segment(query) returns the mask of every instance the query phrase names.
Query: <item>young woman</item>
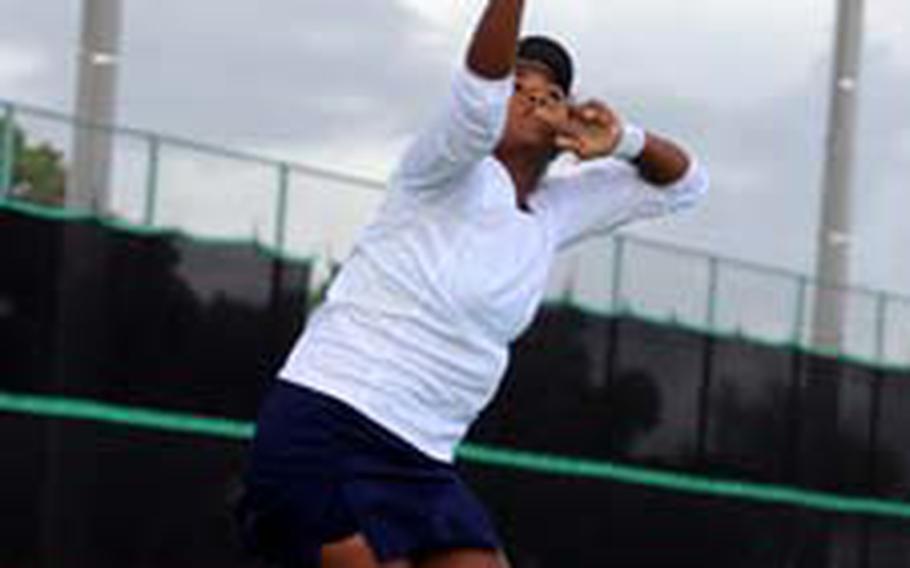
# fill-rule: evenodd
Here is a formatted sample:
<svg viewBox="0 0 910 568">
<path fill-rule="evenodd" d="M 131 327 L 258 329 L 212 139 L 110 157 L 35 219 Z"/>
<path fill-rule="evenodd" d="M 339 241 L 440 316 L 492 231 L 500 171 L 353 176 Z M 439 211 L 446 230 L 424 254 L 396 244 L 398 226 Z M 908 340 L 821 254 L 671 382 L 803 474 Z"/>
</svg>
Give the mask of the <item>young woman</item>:
<svg viewBox="0 0 910 568">
<path fill-rule="evenodd" d="M 530 323 L 542 298 L 555 252 L 586 236 L 604 232 L 634 220 L 666 214 L 692 204 L 707 189 L 706 177 L 694 160 L 675 144 L 624 122 L 598 100 L 576 105 L 569 101 L 573 71 L 569 54 L 555 41 L 537 36 L 518 41 L 523 0 L 489 0 L 442 113 L 408 149 L 390 180 L 387 199 L 331 286 L 326 302 L 314 314 L 262 405 L 239 515 L 246 540 L 258 553 L 280 566 L 489 568 L 507 566 L 498 537 L 485 511 L 459 479 L 452 465 L 454 449 L 482 408 L 491 400 L 506 369 L 508 346 Z M 562 150 L 571 152 L 584 163 L 563 176 L 546 175 L 549 164 Z"/>
</svg>

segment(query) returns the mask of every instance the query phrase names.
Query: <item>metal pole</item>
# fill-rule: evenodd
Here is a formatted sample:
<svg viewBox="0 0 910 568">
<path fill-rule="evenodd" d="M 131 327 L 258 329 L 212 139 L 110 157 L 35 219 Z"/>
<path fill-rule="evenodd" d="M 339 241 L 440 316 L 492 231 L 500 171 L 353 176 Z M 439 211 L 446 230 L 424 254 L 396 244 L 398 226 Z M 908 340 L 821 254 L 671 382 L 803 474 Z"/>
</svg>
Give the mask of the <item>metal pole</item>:
<svg viewBox="0 0 910 568">
<path fill-rule="evenodd" d="M 889 297 L 887 293 L 882 292 L 877 295 L 876 304 L 876 328 L 875 343 L 876 363 L 880 364 L 884 363 L 886 352 L 887 326 L 887 312 Z"/>
<path fill-rule="evenodd" d="M 280 256 L 285 252 L 285 245 L 288 197 L 290 178 L 290 168 L 288 164 L 282 163 L 278 169 L 278 201 L 276 205 L 275 226 L 275 247 Z"/>
<path fill-rule="evenodd" d="M 803 340 L 804 336 L 803 329 L 805 324 L 806 298 L 809 283 L 807 278 L 801 275 L 797 279 L 796 283 L 797 287 L 793 323 L 792 339 L 794 348 L 804 346 Z"/>
<path fill-rule="evenodd" d="M 822 193 L 821 216 L 817 238 L 817 280 L 812 327 L 812 345 L 822 352 L 840 354 L 843 350 L 845 305 L 844 296 L 849 274 L 849 245 L 851 241 L 850 200 L 854 164 L 855 130 L 863 30 L 864 0 L 838 0 L 834 66 L 831 81 L 831 95 Z M 822 488 L 830 488 L 836 485 L 838 475 L 836 459 L 839 442 L 839 413 L 841 366 L 825 358 L 809 358 L 804 394 L 806 403 L 803 411 L 814 417 L 805 433 L 804 462 L 810 469 L 804 480 Z M 848 553 L 841 542 L 833 537 L 833 528 L 829 519 L 819 519 L 808 524 L 808 541 L 813 542 L 804 561 L 813 566 L 841 565 Z"/>
<path fill-rule="evenodd" d="M 76 103 L 76 117 L 93 124 L 112 125 L 115 121 L 115 101 L 121 25 L 121 0 L 83 0 L 81 40 L 78 56 L 78 79 Z M 72 175 L 66 197 L 66 207 L 86 209 L 99 213 L 106 213 L 110 206 L 109 185 L 113 135 L 108 128 L 76 127 L 73 138 L 73 150 Z"/>
<path fill-rule="evenodd" d="M 720 262 L 717 257 L 711 256 L 708 260 L 708 279 L 706 313 L 705 320 L 706 332 L 711 333 L 715 331 L 717 315 L 717 310 Z"/>
<path fill-rule="evenodd" d="M 622 296 L 622 285 L 626 239 L 620 235 L 614 236 L 614 256 L 612 280 L 611 301 L 611 309 L 613 317 L 618 317 L 625 309 L 625 302 Z"/>
<path fill-rule="evenodd" d="M 154 225 L 157 208 L 158 179 L 160 155 L 160 139 L 153 135 L 148 138 L 148 154 L 145 213 L 144 214 L 144 224 L 149 227 Z"/>
<path fill-rule="evenodd" d="M 2 148 L 2 155 L 0 155 L 0 199 L 9 197 L 12 191 L 13 175 L 16 157 L 15 138 L 15 109 L 11 103 L 4 103 L 3 129 L 0 133 L 0 148 Z"/>
<path fill-rule="evenodd" d="M 812 341 L 814 346 L 829 352 L 840 352 L 843 338 L 844 305 L 842 299 L 843 292 L 837 287 L 846 284 L 849 273 L 849 246 L 851 237 L 850 216 L 850 198 L 854 161 L 854 139 L 861 60 L 864 5 L 865 0 L 838 0 L 837 27 L 835 42 L 835 53 L 828 133 L 826 143 L 826 160 L 823 182 L 822 215 L 817 238 L 817 271 L 819 284 L 815 296 Z"/>
</svg>

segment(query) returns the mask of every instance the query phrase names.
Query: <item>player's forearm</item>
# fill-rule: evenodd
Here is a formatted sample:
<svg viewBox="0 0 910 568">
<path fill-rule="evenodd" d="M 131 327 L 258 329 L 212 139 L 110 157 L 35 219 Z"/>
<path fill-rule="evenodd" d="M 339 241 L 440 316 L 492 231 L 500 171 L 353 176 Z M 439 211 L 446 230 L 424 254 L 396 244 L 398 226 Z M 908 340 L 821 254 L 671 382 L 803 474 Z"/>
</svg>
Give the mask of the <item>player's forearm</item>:
<svg viewBox="0 0 910 568">
<path fill-rule="evenodd" d="M 489 0 L 485 10 L 472 38 L 467 57 L 467 65 L 474 72 L 483 77 L 491 79 L 500 79 L 506 77 L 514 67 L 516 50 L 524 7 L 524 0 Z"/>
<path fill-rule="evenodd" d="M 671 141 L 648 132 L 643 152 L 631 162 L 638 168 L 640 176 L 653 185 L 669 185 L 681 179 L 688 170 L 691 160 L 686 151 Z"/>
</svg>

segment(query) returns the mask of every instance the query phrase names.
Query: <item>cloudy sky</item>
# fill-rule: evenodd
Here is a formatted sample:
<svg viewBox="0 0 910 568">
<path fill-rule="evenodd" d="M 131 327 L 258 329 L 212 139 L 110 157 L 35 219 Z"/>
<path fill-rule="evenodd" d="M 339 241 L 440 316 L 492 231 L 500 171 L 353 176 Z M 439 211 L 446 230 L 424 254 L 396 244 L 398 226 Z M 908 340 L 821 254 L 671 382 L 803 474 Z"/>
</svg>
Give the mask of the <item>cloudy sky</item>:
<svg viewBox="0 0 910 568">
<path fill-rule="evenodd" d="M 635 234 L 810 273 L 813 269 L 835 0 L 769 1 L 761 0 L 529 1 L 527 29 L 553 33 L 569 40 L 580 62 L 580 94 L 605 98 L 634 121 L 679 139 L 695 150 L 712 172 L 715 190 L 703 207 L 682 217 L 633 229 Z M 379 179 L 389 171 L 402 147 L 433 111 L 459 58 L 483 0 L 269 0 L 254 3 L 235 0 L 125 0 L 118 122 Z M 910 35 L 900 29 L 910 18 L 908 0 L 872 0 L 868 6 L 853 250 L 853 281 L 910 295 L 910 256 L 901 244 L 910 242 L 910 199 L 906 173 L 910 168 Z M 66 111 L 72 110 L 80 3 L 76 0 L 0 0 L 0 98 Z"/>
</svg>

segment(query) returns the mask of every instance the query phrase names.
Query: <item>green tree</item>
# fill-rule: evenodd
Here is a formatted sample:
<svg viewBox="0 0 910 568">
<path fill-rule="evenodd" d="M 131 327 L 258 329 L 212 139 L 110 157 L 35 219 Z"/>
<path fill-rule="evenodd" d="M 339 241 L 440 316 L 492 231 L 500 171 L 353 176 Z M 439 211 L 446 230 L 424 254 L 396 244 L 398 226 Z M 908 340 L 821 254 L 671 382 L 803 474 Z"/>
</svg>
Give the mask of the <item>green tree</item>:
<svg viewBox="0 0 910 568">
<path fill-rule="evenodd" d="M 62 152 L 47 143 L 29 144 L 23 129 L 14 123 L 12 127 L 12 153 L 5 147 L 7 140 L 7 125 L 5 119 L 0 119 L 0 168 L 6 168 L 6 159 L 12 158 L 11 182 L 12 194 L 15 198 L 41 204 L 58 206 L 64 203 L 66 175 Z"/>
</svg>

